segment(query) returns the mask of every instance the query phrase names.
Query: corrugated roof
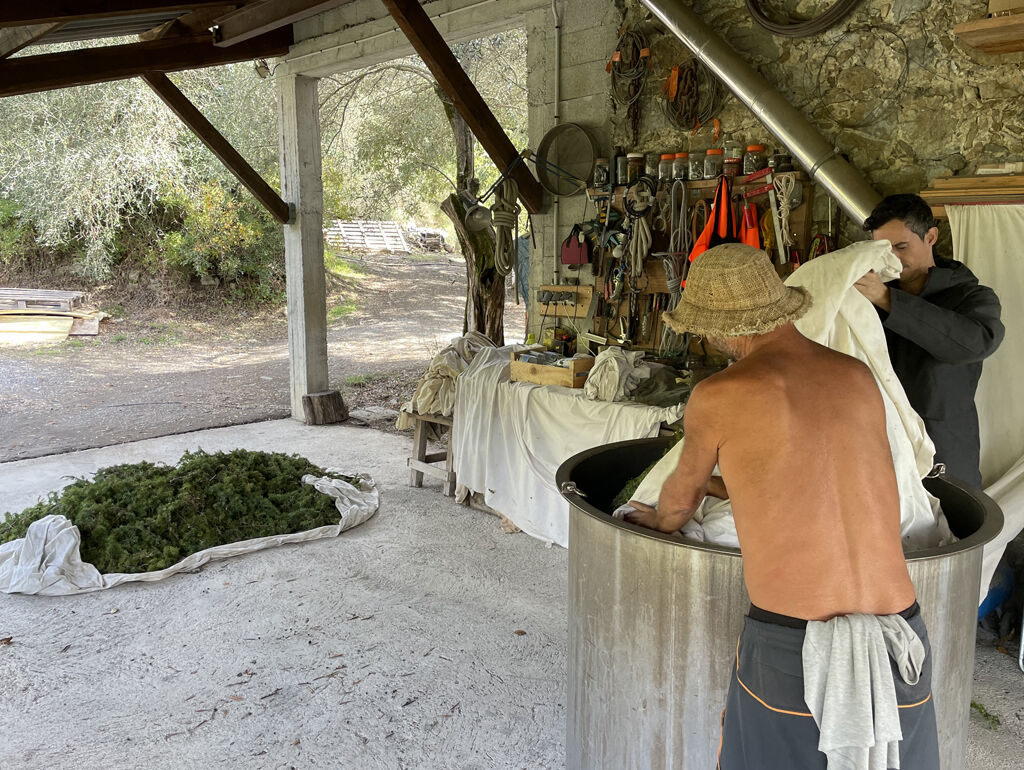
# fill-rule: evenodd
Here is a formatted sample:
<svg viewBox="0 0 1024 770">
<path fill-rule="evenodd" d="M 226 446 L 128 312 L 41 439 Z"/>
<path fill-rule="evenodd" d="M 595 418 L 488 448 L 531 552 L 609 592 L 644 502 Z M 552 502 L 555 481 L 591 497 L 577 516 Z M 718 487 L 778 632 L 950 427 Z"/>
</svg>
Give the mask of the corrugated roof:
<svg viewBox="0 0 1024 770">
<path fill-rule="evenodd" d="M 174 10 L 141 14 L 125 15 L 107 18 L 84 19 L 70 22 L 34 42 L 38 45 L 92 39 L 137 35 L 186 14 L 187 10 Z"/>
</svg>

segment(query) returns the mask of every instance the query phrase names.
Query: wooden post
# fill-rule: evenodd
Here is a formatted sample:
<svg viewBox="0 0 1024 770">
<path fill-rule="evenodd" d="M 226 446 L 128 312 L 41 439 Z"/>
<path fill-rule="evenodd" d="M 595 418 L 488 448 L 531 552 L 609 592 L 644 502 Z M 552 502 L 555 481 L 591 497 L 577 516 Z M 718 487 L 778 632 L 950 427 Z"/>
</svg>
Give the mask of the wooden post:
<svg viewBox="0 0 1024 770">
<path fill-rule="evenodd" d="M 291 403 L 292 418 L 304 420 L 303 395 L 328 391 L 326 327 L 326 287 L 323 254 L 323 199 L 317 85 L 316 79 L 298 75 L 278 77 L 280 154 L 282 198 L 295 208 L 293 223 L 284 225 Z"/>
</svg>

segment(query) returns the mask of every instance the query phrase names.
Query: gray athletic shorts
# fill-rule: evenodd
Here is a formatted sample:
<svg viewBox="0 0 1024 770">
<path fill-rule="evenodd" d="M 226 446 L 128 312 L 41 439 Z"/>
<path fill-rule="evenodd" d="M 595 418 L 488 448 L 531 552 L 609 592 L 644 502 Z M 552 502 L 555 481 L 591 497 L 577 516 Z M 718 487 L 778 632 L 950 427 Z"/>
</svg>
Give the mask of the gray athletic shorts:
<svg viewBox="0 0 1024 770">
<path fill-rule="evenodd" d="M 764 611 L 752 606 L 738 642 L 737 656 L 723 717 L 718 770 L 826 770 L 826 756 L 817 750 L 820 732 L 803 698 L 802 651 L 806 622 Z M 908 686 L 892 663 L 903 738 L 900 744 L 901 770 L 937 770 L 939 763 L 934 704 L 931 694 L 931 652 L 925 627 L 916 604 L 903 614 L 926 647 L 926 659 L 918 685 Z"/>
</svg>

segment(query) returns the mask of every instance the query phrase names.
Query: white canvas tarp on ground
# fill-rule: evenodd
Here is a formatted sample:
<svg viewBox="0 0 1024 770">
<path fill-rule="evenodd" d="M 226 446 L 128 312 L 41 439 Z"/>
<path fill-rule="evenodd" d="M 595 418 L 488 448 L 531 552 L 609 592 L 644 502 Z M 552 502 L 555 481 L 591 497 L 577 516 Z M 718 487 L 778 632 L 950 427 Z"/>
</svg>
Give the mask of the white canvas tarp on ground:
<svg viewBox="0 0 1024 770">
<path fill-rule="evenodd" d="M 56 596 L 103 590 L 127 582 L 137 581 L 150 582 L 162 580 L 180 572 L 194 570 L 211 561 L 253 552 L 276 546 L 336 536 L 368 520 L 379 508 L 379 493 L 372 479 L 362 475 L 357 487 L 333 476 L 317 477 L 308 474 L 301 481 L 312 485 L 319 491 L 332 497 L 341 516 L 339 523 L 301 532 L 264 537 L 216 546 L 194 553 L 170 567 L 152 572 L 101 574 L 95 566 L 80 559 L 80 531 L 64 516 L 48 515 L 32 523 L 25 537 L 0 545 L 0 592 Z M 330 468 L 328 474 L 349 475 L 337 469 Z"/>
</svg>

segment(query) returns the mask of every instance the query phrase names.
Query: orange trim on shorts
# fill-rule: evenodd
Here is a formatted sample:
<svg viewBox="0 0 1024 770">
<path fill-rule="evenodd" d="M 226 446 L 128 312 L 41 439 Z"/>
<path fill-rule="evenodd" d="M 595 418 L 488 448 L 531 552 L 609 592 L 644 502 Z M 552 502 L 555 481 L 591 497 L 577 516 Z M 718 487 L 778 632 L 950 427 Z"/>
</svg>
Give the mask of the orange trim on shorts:
<svg viewBox="0 0 1024 770">
<path fill-rule="evenodd" d="M 932 697 L 932 693 L 929 693 L 927 697 L 920 701 L 916 703 L 903 705 L 898 704 L 898 708 L 903 709 L 917 707 L 922 705 L 929 701 Z"/>
<path fill-rule="evenodd" d="M 736 661 L 736 679 L 746 692 L 763 706 L 768 709 L 774 712 L 793 716 L 806 717 L 813 717 L 813 714 L 809 713 L 791 711 L 777 708 L 771 706 L 753 692 L 742 680 L 739 675 L 738 663 L 739 639 L 737 640 Z"/>
</svg>

